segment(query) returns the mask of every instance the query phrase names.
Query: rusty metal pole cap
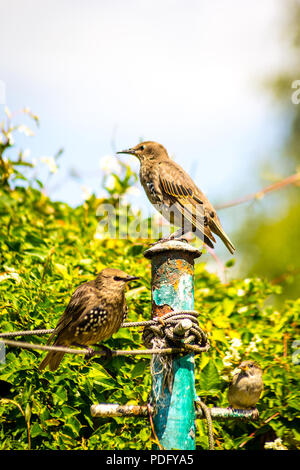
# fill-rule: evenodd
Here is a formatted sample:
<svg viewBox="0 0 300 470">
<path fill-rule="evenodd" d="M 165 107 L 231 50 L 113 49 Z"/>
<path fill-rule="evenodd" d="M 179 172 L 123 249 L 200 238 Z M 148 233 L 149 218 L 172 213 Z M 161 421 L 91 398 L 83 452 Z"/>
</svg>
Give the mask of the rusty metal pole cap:
<svg viewBox="0 0 300 470">
<path fill-rule="evenodd" d="M 188 243 L 183 241 L 175 240 L 166 241 L 159 243 L 159 242 L 155 244 L 148 249 L 144 252 L 144 256 L 149 259 L 158 254 L 163 252 L 165 253 L 169 251 L 179 251 L 192 254 L 193 258 L 197 258 L 201 256 L 202 252 Z"/>
</svg>

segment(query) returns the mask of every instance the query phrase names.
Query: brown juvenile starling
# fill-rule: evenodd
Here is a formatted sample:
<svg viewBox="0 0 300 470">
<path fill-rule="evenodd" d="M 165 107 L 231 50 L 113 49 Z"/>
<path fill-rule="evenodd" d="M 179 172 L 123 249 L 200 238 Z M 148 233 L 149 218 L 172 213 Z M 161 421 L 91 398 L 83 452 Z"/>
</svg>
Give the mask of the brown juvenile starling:
<svg viewBox="0 0 300 470">
<path fill-rule="evenodd" d="M 125 298 L 125 286 L 129 282 L 139 278 L 131 276 L 120 270 L 111 268 L 106 268 L 101 271 L 94 280 L 82 284 L 75 290 L 67 307 L 64 313 L 60 319 L 55 330 L 47 342 L 48 345 L 56 335 L 54 346 L 84 346 L 89 352 L 93 352 L 88 346 L 105 340 L 112 336 L 119 329 L 127 314 L 127 306 Z M 49 365 L 49 369 L 53 371 L 57 369 L 65 353 L 56 351 L 50 351 L 39 366 L 40 371 Z"/>
<path fill-rule="evenodd" d="M 176 163 L 169 157 L 167 151 L 161 144 L 150 141 L 146 141 L 139 144 L 132 148 L 118 152 L 136 156 L 140 162 L 140 180 L 150 201 L 155 207 L 166 219 L 181 228 L 163 240 L 167 240 L 182 236 L 187 232 L 192 231 L 208 245 L 213 248 L 213 242 L 217 242 L 212 234 L 214 233 L 220 237 L 230 252 L 233 253 L 235 248 L 222 228 L 220 221 L 214 208 L 206 197 L 196 185 L 188 174 Z"/>
<path fill-rule="evenodd" d="M 256 412 L 254 417 L 258 417 L 258 413 L 255 408 L 258 401 L 263 390 L 262 372 L 261 368 L 253 361 L 249 360 L 241 363 L 239 367 L 240 371 L 234 375 L 232 382 L 228 389 L 228 400 L 232 408 L 237 409 L 254 409 Z"/>
</svg>

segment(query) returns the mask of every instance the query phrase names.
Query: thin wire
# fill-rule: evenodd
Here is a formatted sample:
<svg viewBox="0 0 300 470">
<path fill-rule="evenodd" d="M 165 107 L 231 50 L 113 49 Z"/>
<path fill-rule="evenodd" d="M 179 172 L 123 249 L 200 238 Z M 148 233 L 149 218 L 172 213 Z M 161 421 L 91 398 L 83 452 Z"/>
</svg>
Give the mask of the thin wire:
<svg viewBox="0 0 300 470">
<path fill-rule="evenodd" d="M 49 334 L 54 332 L 56 330 L 54 329 L 39 329 L 35 330 L 29 330 L 6 332 L 0 333 L 0 337 L 14 337 L 19 336 L 38 335 Z"/>
<path fill-rule="evenodd" d="M 22 330 L 18 331 L 4 332 L 0 333 L 0 338 L 21 336 L 38 335 L 50 334 L 54 332 L 56 330 L 54 329 L 38 329 L 34 330 Z M 152 320 L 148 321 L 134 322 L 123 323 L 120 328 L 133 327 L 157 324 L 156 323 L 156 320 Z"/>
<path fill-rule="evenodd" d="M 184 345 L 183 347 L 167 348 L 162 349 L 158 348 L 135 350 L 113 350 L 108 354 L 114 356 L 137 355 L 167 354 L 169 354 L 184 352 L 202 352 L 206 351 L 207 346 L 201 347 L 194 345 Z M 81 354 L 86 355 L 90 352 L 85 349 L 75 349 L 62 346 L 45 345 L 41 345 L 19 341 L 10 340 L 5 338 L 0 340 L 0 344 L 2 342 L 10 346 L 23 348 L 26 349 L 31 349 L 51 351 L 55 351 L 73 354 Z M 92 356 L 106 356 L 107 352 L 103 350 L 93 350 Z"/>
<path fill-rule="evenodd" d="M 0 333 L 0 337 L 13 337 L 17 336 L 38 335 L 49 334 L 53 333 L 56 329 L 38 329 L 34 330 L 24 330 L 8 332 L 4 332 Z M 142 326 L 148 326 L 157 324 L 157 320 L 146 320 L 148 321 L 127 322 L 121 323 L 121 328 L 126 328 Z M 190 314 L 196 316 L 200 315 L 197 311 L 193 310 L 183 310 L 175 313 L 182 314 Z M 171 312 L 164 315 L 164 319 L 168 318 L 174 314 L 174 312 Z"/>
</svg>

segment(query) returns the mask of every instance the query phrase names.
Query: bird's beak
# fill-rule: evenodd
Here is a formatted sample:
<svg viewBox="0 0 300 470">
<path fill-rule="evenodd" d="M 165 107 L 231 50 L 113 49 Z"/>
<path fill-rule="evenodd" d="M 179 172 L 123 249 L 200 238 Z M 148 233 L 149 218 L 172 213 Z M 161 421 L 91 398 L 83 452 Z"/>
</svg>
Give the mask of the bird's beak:
<svg viewBox="0 0 300 470">
<path fill-rule="evenodd" d="M 243 371 L 247 371 L 248 370 L 248 366 L 245 366 L 241 367 L 240 365 L 240 369 Z"/>
<path fill-rule="evenodd" d="M 140 277 L 132 276 L 128 276 L 126 280 L 126 282 L 131 282 L 131 281 L 140 279 Z"/>
<path fill-rule="evenodd" d="M 136 151 L 133 149 L 128 149 L 124 150 L 116 152 L 118 154 L 125 154 L 136 155 Z"/>
</svg>

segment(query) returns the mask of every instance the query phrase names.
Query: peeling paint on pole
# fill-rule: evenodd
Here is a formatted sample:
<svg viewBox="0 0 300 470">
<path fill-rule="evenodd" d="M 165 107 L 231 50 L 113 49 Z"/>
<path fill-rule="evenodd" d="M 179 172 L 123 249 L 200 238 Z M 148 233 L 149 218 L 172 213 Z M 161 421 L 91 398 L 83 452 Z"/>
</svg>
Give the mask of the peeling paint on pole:
<svg viewBox="0 0 300 470">
<path fill-rule="evenodd" d="M 156 434 L 164 449 L 176 449 L 191 450 L 195 449 L 195 412 L 194 401 L 197 397 L 195 389 L 194 358 L 193 353 L 183 356 L 175 356 L 172 361 L 173 374 L 174 378 L 171 392 L 165 382 L 165 377 L 158 356 L 153 356 L 153 369 L 151 399 L 155 412 L 153 421 Z M 202 254 L 199 251 L 187 243 L 174 240 L 155 245 L 145 252 L 145 256 L 152 260 L 152 317 L 159 317 L 171 311 L 191 310 L 194 308 L 194 259 Z"/>
</svg>

